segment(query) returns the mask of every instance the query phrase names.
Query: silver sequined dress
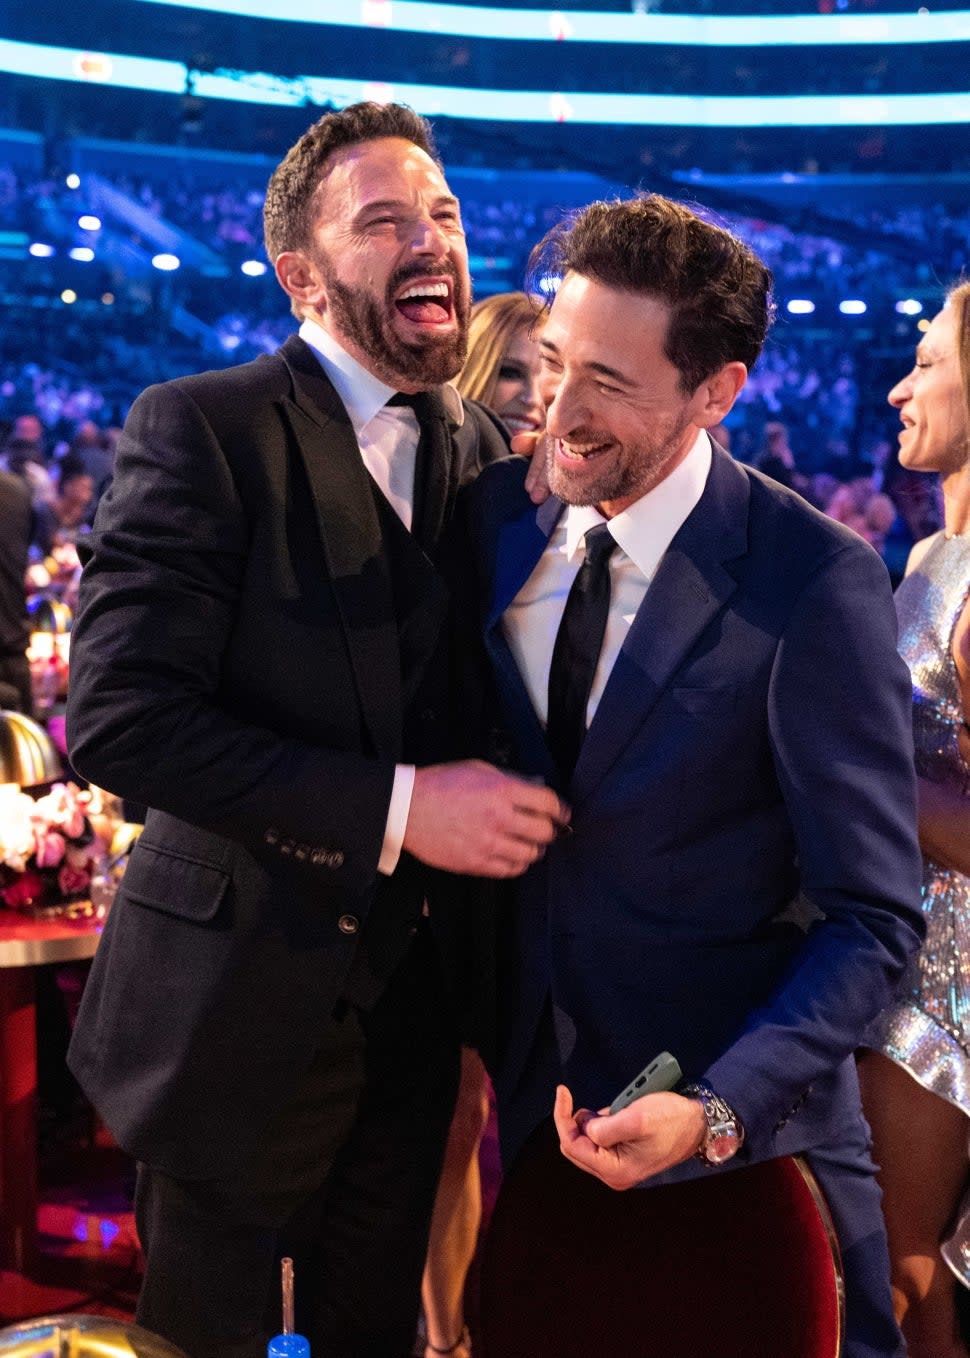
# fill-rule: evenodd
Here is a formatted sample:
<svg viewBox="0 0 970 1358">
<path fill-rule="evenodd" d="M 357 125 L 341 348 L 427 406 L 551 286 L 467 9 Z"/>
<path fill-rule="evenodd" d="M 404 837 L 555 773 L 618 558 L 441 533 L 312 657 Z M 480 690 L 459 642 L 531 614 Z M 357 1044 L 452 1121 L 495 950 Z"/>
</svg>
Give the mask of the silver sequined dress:
<svg viewBox="0 0 970 1358">
<path fill-rule="evenodd" d="M 924 1087 L 957 1105 L 970 1117 L 970 878 L 925 857 L 922 884 L 922 904 L 928 932 L 900 1000 L 882 1015 L 868 1035 L 868 1044 L 906 1067 Z M 970 533 L 946 539 L 942 532 L 936 536 L 917 567 L 902 581 L 896 593 L 900 652 L 911 670 L 914 700 L 914 734 L 917 772 L 926 780 L 949 785 L 970 798 L 970 769 L 959 751 L 958 736 L 963 716 L 957 673 L 952 654 L 953 631 L 970 595 Z M 964 1201 L 951 1237 L 943 1244 L 943 1255 L 957 1276 L 970 1288 L 970 1202 Z"/>
</svg>

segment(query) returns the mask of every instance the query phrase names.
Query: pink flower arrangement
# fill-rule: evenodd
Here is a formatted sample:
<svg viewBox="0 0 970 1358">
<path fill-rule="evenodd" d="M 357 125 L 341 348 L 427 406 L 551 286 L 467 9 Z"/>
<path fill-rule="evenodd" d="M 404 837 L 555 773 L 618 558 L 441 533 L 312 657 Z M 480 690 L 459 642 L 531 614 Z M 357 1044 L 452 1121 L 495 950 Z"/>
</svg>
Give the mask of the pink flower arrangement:
<svg viewBox="0 0 970 1358">
<path fill-rule="evenodd" d="M 14 785 L 0 785 L 0 898 L 8 908 L 26 910 L 83 897 L 90 885 L 99 845 L 86 812 L 92 796 L 73 785 L 56 783 L 45 796 L 35 800 Z"/>
</svg>

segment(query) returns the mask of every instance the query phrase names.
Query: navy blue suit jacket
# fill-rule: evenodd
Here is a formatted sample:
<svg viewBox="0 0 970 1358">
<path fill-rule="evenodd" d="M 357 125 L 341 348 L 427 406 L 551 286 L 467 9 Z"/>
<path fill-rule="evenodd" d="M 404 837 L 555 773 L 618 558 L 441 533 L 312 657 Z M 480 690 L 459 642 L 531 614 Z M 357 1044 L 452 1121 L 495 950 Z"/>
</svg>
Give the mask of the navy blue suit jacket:
<svg viewBox="0 0 970 1358">
<path fill-rule="evenodd" d="M 871 1017 L 885 1005 L 922 935 L 909 675 L 896 650 L 895 614 L 886 570 L 868 545 L 790 492 L 716 451 L 705 492 L 665 554 L 616 662 L 565 795 L 573 808 L 572 829 L 516 887 L 500 973 L 501 1041 L 496 1081 L 506 1159 L 551 1109 L 558 1064 L 579 1105 L 605 1106 L 658 1051 L 669 1049 L 690 1078 L 706 1077 L 740 1114 L 749 1133 L 745 1159 L 761 1159 L 831 1143 L 860 1112 L 852 1053 Z M 532 571 L 563 508 L 554 498 L 537 511 L 523 492 L 523 464 L 514 459 L 488 467 L 469 492 L 469 523 L 484 637 L 518 768 L 556 784 L 556 774 L 541 727 L 504 636 L 502 614 Z M 536 1036 L 550 997 L 559 1063 L 541 1056 Z M 679 1178 L 704 1170 L 694 1161 L 663 1177 Z"/>
</svg>

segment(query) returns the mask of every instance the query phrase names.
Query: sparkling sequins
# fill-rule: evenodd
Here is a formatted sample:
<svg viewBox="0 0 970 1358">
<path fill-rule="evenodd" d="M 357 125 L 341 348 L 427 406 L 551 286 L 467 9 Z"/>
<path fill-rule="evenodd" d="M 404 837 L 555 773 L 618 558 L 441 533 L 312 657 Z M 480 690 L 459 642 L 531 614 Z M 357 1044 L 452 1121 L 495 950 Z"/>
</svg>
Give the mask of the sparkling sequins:
<svg viewBox="0 0 970 1358">
<path fill-rule="evenodd" d="M 866 1042 L 907 1068 L 925 1088 L 957 1105 L 970 1117 L 970 878 L 925 859 L 921 900 L 927 927 L 926 940 L 912 967 L 900 1001 L 876 1020 Z M 970 593 L 970 534 L 946 539 L 941 532 L 914 571 L 903 580 L 896 593 L 900 652 L 910 667 L 914 692 L 913 725 L 917 771 L 922 778 L 951 786 L 970 798 L 970 770 L 959 750 L 958 735 L 963 715 L 958 678 L 952 655 L 953 632 Z M 970 1287 L 970 1201 L 965 1201 L 942 1253 L 948 1265 Z"/>
</svg>

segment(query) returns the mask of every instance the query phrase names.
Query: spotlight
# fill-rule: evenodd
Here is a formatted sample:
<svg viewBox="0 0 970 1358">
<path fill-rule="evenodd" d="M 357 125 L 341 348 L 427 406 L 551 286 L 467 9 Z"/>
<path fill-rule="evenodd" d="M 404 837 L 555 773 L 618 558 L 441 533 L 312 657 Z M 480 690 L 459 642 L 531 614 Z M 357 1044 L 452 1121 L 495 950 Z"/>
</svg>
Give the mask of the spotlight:
<svg viewBox="0 0 970 1358">
<path fill-rule="evenodd" d="M 839 311 L 845 315 L 860 315 L 865 314 L 867 310 L 867 306 L 865 302 L 859 299 L 847 299 L 839 303 Z"/>
<path fill-rule="evenodd" d="M 154 256 L 151 261 L 153 266 L 158 270 L 168 272 L 177 270 L 180 266 L 181 262 L 177 256 L 166 252 L 162 252 Z"/>
<path fill-rule="evenodd" d="M 30 255 L 37 258 L 47 258 L 52 257 L 56 253 L 55 247 L 47 243 L 38 241 L 30 243 L 28 250 Z"/>
<path fill-rule="evenodd" d="M 69 189 L 75 190 L 79 188 L 81 183 L 80 178 L 76 173 L 71 173 L 67 175 L 65 182 Z"/>
<path fill-rule="evenodd" d="M 795 298 L 789 300 L 786 305 L 786 308 L 789 313 L 796 315 L 806 315 L 814 313 L 815 309 L 815 303 L 808 299 Z"/>
<path fill-rule="evenodd" d="M 77 301 L 77 294 L 73 289 L 67 288 L 60 295 L 60 300 L 66 304 L 72 304 Z"/>
<path fill-rule="evenodd" d="M 243 274 L 252 277 L 256 277 L 263 276 L 267 271 L 267 266 L 263 261 L 252 259 L 243 262 L 240 267 Z"/>
<path fill-rule="evenodd" d="M 77 261 L 84 262 L 90 262 L 96 257 L 93 248 L 80 246 L 71 248 L 68 253 L 71 258 Z"/>
<path fill-rule="evenodd" d="M 916 299 L 910 298 L 897 301 L 895 304 L 895 311 L 901 315 L 912 316 L 919 315 L 923 310 L 922 303 Z"/>
<path fill-rule="evenodd" d="M 78 219 L 78 227 L 83 230 L 88 231 L 97 231 L 101 229 L 102 223 L 100 218 L 92 214 L 82 214 Z"/>
</svg>

